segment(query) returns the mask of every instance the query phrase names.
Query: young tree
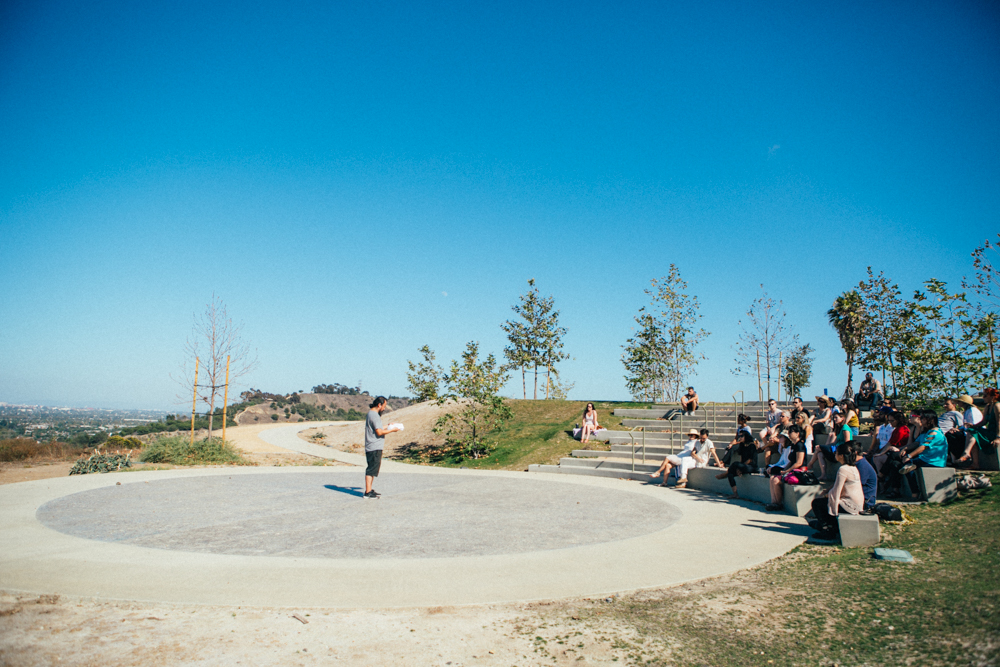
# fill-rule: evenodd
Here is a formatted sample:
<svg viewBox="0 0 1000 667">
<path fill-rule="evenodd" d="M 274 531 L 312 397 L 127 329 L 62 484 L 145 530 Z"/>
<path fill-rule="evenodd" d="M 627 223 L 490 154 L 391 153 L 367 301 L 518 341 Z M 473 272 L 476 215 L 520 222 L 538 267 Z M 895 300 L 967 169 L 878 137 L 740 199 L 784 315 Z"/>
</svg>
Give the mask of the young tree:
<svg viewBox="0 0 1000 667">
<path fill-rule="evenodd" d="M 438 405 L 454 404 L 460 408 L 455 412 L 445 414 L 437 420 L 434 431 L 444 434 L 447 445 L 458 458 L 470 457 L 475 458 L 486 456 L 496 447 L 496 441 L 489 440 L 489 436 L 502 429 L 504 424 L 512 417 L 512 412 L 498 392 L 509 377 L 503 367 L 498 365 L 492 353 L 483 361 L 479 360 L 479 342 L 469 342 L 460 361 L 452 360 L 449 372 L 443 376 L 448 392 L 438 398 Z"/>
<path fill-rule="evenodd" d="M 786 363 L 782 380 L 789 396 L 793 396 L 810 382 L 812 372 L 813 358 L 811 345 L 807 343 L 794 349 Z"/>
<path fill-rule="evenodd" d="M 771 369 L 777 369 L 782 358 L 787 356 L 798 344 L 798 335 L 792 332 L 792 326 L 785 323 L 786 313 L 781 309 L 782 301 L 775 302 L 764 290 L 761 296 L 754 300 L 746 313 L 747 319 L 745 324 L 743 320 L 738 321 L 741 331 L 736 347 L 736 365 L 732 373 L 739 375 L 753 375 L 756 366 L 759 384 L 761 377 L 758 362 L 764 365 L 764 379 L 767 387 L 766 396 L 769 400 L 772 383 Z"/>
<path fill-rule="evenodd" d="M 216 401 L 220 399 L 226 383 L 228 361 L 229 370 L 228 377 L 230 385 L 253 370 L 259 365 L 256 353 L 242 337 L 242 324 L 234 324 L 222 300 L 213 294 L 212 299 L 201 316 L 195 315 L 192 334 L 187 340 L 184 347 L 184 358 L 179 377 L 175 378 L 184 388 L 188 396 L 195 390 L 194 368 L 196 358 L 199 366 L 197 388 L 198 399 L 208 406 L 209 428 L 209 439 L 211 439 Z M 183 394 L 180 399 L 189 400 Z"/>
<path fill-rule="evenodd" d="M 975 276 L 973 280 L 963 279 L 962 284 L 963 288 L 972 290 L 980 297 L 981 303 L 976 307 L 977 323 L 980 337 L 985 343 L 989 351 L 990 365 L 994 387 L 998 386 L 998 372 L 996 359 L 997 331 L 1000 320 L 1000 260 L 1000 234 L 998 234 L 998 242 L 992 243 L 987 239 L 982 246 L 977 247 L 972 253 Z"/>
<path fill-rule="evenodd" d="M 561 350 L 566 329 L 559 325 L 559 311 L 554 310 L 554 297 L 541 297 L 533 279 L 528 279 L 529 289 L 511 309 L 522 319 L 510 319 L 501 325 L 502 330 L 506 333 L 510 344 L 505 348 L 504 353 L 510 367 L 521 369 L 523 395 L 526 399 L 526 370 L 532 367 L 534 374 L 533 398 L 538 399 L 538 373 L 540 368 L 551 373 L 557 363 L 568 357 Z"/>
<path fill-rule="evenodd" d="M 639 314 L 634 318 L 638 328 L 637 334 L 627 340 L 622 357 L 622 362 L 625 367 L 626 386 L 634 399 L 639 401 L 654 402 L 663 395 L 663 379 L 665 375 L 665 365 L 664 352 L 667 346 L 659 320 L 641 308 Z"/>
<path fill-rule="evenodd" d="M 438 400 L 442 370 L 435 362 L 435 354 L 427 344 L 417 350 L 423 355 L 423 361 L 416 363 L 408 360 L 408 387 L 416 402 L 421 402 L 431 400 Z"/>
<path fill-rule="evenodd" d="M 658 312 L 657 323 L 664 337 L 663 374 L 662 385 L 665 390 L 665 400 L 678 402 L 683 388 L 699 362 L 705 358 L 703 354 L 697 352 L 697 347 L 710 333 L 697 326 L 701 316 L 699 312 L 700 305 L 697 297 L 687 293 L 688 283 L 682 279 L 679 268 L 671 262 L 667 276 L 651 280 L 651 289 L 644 290 L 652 299 L 650 306 Z"/>
<path fill-rule="evenodd" d="M 843 397 L 853 399 L 853 368 L 857 351 L 864 336 L 864 321 L 861 295 L 855 290 L 850 290 L 842 294 L 835 299 L 833 306 L 827 312 L 828 321 L 837 332 L 841 345 L 845 352 L 848 369 L 847 385 L 844 392 Z"/>
<path fill-rule="evenodd" d="M 904 350 L 913 314 L 912 308 L 903 300 L 900 289 L 880 272 L 876 278 L 870 265 L 867 270 L 869 278 L 860 282 L 857 290 L 861 299 L 863 335 L 856 350 L 857 362 L 863 369 L 883 372 L 883 386 L 888 391 L 885 374 L 887 370 L 894 395 L 898 397 L 898 388 L 906 373 Z"/>
</svg>

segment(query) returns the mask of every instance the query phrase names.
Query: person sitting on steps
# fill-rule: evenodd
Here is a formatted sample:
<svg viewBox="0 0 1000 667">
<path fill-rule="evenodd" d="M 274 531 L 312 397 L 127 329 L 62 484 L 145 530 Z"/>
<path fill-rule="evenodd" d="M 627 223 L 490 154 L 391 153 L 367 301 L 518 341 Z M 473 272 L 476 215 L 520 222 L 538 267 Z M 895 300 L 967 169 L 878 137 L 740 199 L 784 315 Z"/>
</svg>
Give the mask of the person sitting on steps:
<svg viewBox="0 0 1000 667">
<path fill-rule="evenodd" d="M 662 486 L 667 486 L 667 480 L 672 468 L 679 468 L 679 479 L 676 488 L 685 488 L 687 481 L 687 473 L 689 469 L 696 467 L 707 467 L 709 456 L 708 452 L 710 448 L 714 457 L 714 445 L 708 438 L 708 429 L 702 429 L 700 433 L 697 429 L 691 429 L 688 433 L 689 439 L 680 453 L 676 455 L 671 454 L 666 457 L 658 470 L 650 474 L 651 479 L 663 474 Z M 716 461 L 721 468 L 721 464 L 716 456 Z"/>
<path fill-rule="evenodd" d="M 593 403 L 588 403 L 583 414 L 583 423 L 581 435 L 581 443 L 586 443 L 596 430 L 600 428 L 598 421 L 597 414 L 595 409 Z"/>
<path fill-rule="evenodd" d="M 730 464 L 727 470 L 717 475 L 717 479 L 728 478 L 734 499 L 739 497 L 736 484 L 736 477 L 757 473 L 757 457 L 758 449 L 757 444 L 750 430 L 737 430 L 737 434 L 726 453 L 726 458 L 732 459 L 734 452 L 738 460 Z"/>
<path fill-rule="evenodd" d="M 781 451 L 781 457 L 776 465 L 764 471 L 770 478 L 771 503 L 765 506 L 766 511 L 773 511 L 780 510 L 783 506 L 783 489 L 786 478 L 789 474 L 800 473 L 807 471 L 806 452 L 803 429 L 799 426 L 793 424 L 782 437 L 784 442 Z"/>
<path fill-rule="evenodd" d="M 874 379 L 872 372 L 867 372 L 865 380 L 861 384 L 859 393 L 855 397 L 855 402 L 859 409 L 866 408 L 873 411 L 877 405 L 883 401 L 883 394 L 881 384 L 878 380 Z"/>
<path fill-rule="evenodd" d="M 687 389 L 687 394 L 681 397 L 680 401 L 682 410 L 689 416 L 693 414 L 695 410 L 697 410 L 699 403 L 699 398 L 693 387 L 689 386 Z"/>
<path fill-rule="evenodd" d="M 813 537 L 820 540 L 831 541 L 839 539 L 839 525 L 837 517 L 842 512 L 853 515 L 860 514 L 865 502 L 863 489 L 859 473 L 856 467 L 857 454 L 851 442 L 843 442 L 838 445 L 835 455 L 837 462 L 841 464 L 834 483 L 831 488 L 812 501 L 812 509 L 815 519 L 808 523 L 818 531 Z"/>
</svg>

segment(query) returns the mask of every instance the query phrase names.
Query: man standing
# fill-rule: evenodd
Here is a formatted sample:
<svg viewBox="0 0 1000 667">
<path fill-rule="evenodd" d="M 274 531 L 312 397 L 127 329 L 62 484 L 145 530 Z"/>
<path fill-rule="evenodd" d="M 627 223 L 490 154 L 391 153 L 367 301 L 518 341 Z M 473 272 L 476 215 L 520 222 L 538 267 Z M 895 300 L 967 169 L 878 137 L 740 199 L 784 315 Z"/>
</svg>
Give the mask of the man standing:
<svg viewBox="0 0 1000 667">
<path fill-rule="evenodd" d="M 382 428 L 381 414 L 386 410 L 386 397 L 379 396 L 374 399 L 366 418 L 364 443 L 367 466 L 365 477 L 365 489 L 364 498 L 376 499 L 381 496 L 372 489 L 374 479 L 379 473 L 384 445 L 384 436 L 399 429 L 396 425 L 392 425 L 387 429 Z"/>
</svg>

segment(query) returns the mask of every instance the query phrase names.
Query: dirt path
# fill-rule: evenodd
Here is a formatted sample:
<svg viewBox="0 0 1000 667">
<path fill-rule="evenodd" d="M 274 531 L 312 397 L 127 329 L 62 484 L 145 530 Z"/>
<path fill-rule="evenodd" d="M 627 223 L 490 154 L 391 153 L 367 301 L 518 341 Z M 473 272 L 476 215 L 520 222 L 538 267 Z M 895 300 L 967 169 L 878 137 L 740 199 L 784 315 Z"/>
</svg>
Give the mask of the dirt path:
<svg viewBox="0 0 1000 667">
<path fill-rule="evenodd" d="M 402 451 L 412 447 L 439 446 L 444 444 L 444 439 L 432 431 L 438 418 L 449 410 L 454 410 L 454 406 L 440 406 L 432 402 L 425 402 L 388 412 L 383 415 L 383 424 L 400 422 L 406 427 L 403 432 L 391 434 L 386 437 L 384 455 L 389 458 L 394 458 Z M 299 437 L 310 442 L 327 445 L 341 451 L 356 453 L 363 453 L 364 421 L 358 421 L 305 430 L 300 433 Z"/>
</svg>

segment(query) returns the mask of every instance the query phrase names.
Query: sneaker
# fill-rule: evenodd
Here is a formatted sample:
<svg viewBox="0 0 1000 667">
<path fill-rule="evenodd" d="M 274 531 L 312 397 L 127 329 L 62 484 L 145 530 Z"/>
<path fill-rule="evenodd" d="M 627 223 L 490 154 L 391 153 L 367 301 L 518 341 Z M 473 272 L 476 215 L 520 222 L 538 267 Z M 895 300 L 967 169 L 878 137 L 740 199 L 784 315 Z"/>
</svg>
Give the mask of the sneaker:
<svg viewBox="0 0 1000 667">
<path fill-rule="evenodd" d="M 370 492 L 369 497 L 375 499 L 379 498 L 381 494 L 377 493 L 374 489 Z"/>
<path fill-rule="evenodd" d="M 905 475 L 910 473 L 916 470 L 917 466 L 912 463 L 903 466 L 900 470 L 900 474 Z"/>
<path fill-rule="evenodd" d="M 773 511 L 777 511 L 782 509 L 782 505 L 774 503 L 769 503 L 765 505 L 765 510 L 769 512 Z"/>
<path fill-rule="evenodd" d="M 831 542 L 839 541 L 839 535 L 836 534 L 828 530 L 820 530 L 813 534 L 810 539 L 818 541 L 822 541 Z"/>
<path fill-rule="evenodd" d="M 821 525 L 819 521 L 816 519 L 809 519 L 808 521 L 808 525 L 814 530 L 818 531 L 819 530 Z"/>
</svg>

